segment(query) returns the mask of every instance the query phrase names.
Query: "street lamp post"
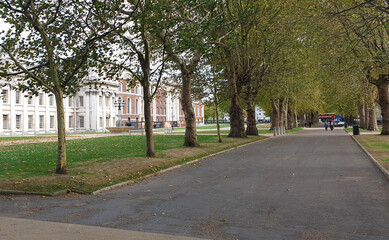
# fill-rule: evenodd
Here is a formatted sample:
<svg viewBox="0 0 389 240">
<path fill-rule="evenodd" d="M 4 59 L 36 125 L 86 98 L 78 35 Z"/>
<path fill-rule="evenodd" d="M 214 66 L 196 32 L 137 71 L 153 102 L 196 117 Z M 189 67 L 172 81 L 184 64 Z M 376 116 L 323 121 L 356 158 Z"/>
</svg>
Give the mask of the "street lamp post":
<svg viewBox="0 0 389 240">
<path fill-rule="evenodd" d="M 125 103 L 125 101 L 119 98 L 119 99 L 117 102 L 115 99 L 114 104 L 114 106 L 118 108 L 118 112 L 117 117 L 118 115 L 118 120 L 116 122 L 116 126 L 118 127 L 122 126 L 122 115 L 121 111 L 123 107 L 124 109 Z"/>
</svg>

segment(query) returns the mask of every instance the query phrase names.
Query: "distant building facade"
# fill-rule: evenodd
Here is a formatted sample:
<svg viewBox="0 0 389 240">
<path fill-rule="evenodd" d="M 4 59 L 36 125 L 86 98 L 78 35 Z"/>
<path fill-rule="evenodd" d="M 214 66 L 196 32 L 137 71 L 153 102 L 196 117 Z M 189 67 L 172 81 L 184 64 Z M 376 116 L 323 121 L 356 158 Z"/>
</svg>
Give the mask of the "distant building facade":
<svg viewBox="0 0 389 240">
<path fill-rule="evenodd" d="M 106 131 L 106 128 L 116 126 L 117 121 L 120 117 L 123 121 L 138 122 L 140 127 L 145 127 L 141 124 L 144 120 L 143 99 L 143 88 L 137 83 L 136 86 L 129 88 L 124 81 L 113 81 L 103 80 L 98 82 L 98 86 L 90 86 L 86 82 L 74 96 L 64 98 L 64 105 L 66 132 L 101 132 Z M 28 92 L 23 92 L 15 90 L 18 82 L 4 82 L 1 82 L 0 92 L 1 94 L 0 103 L 0 113 L 3 119 L 0 123 L 0 135 L 5 136 L 31 135 L 38 134 L 53 134 L 57 132 L 57 120 L 55 99 L 53 95 L 42 92 L 35 96 Z M 158 90 L 156 96 L 153 100 L 151 108 L 152 116 L 154 122 L 160 122 L 164 127 L 171 125 L 175 122 L 176 126 L 185 126 L 185 120 L 179 97 L 168 92 L 166 87 Z M 201 102 L 197 101 L 193 103 L 196 117 L 196 123 L 201 126 L 204 122 L 204 107 Z M 124 103 L 119 111 L 116 103 L 120 101 Z"/>
</svg>

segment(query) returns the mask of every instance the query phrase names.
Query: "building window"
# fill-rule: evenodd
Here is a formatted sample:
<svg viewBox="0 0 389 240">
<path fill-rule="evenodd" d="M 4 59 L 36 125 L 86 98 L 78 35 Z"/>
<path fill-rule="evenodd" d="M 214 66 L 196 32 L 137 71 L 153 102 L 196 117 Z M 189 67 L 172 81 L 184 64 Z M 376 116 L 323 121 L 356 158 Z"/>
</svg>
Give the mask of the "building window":
<svg viewBox="0 0 389 240">
<path fill-rule="evenodd" d="M 78 122 L 78 128 L 84 128 L 85 127 L 84 116 L 79 116 L 78 119 L 77 124 Z"/>
<path fill-rule="evenodd" d="M 110 120 L 109 122 L 110 118 L 108 117 L 106 117 L 106 127 L 110 127 Z"/>
<path fill-rule="evenodd" d="M 16 129 L 20 130 L 21 128 L 21 115 L 16 115 L 16 119 L 15 117 L 16 123 Z"/>
<path fill-rule="evenodd" d="M 69 116 L 69 128 L 74 128 L 74 120 L 73 116 Z"/>
<path fill-rule="evenodd" d="M 99 119 L 99 123 L 100 123 L 99 125 L 102 129 L 103 125 L 103 117 L 100 117 Z"/>
<path fill-rule="evenodd" d="M 15 104 L 20 104 L 21 103 L 20 98 L 21 92 L 19 91 L 14 92 L 16 93 L 15 100 Z"/>
<path fill-rule="evenodd" d="M 108 107 L 109 107 L 109 101 L 110 103 L 109 99 L 111 98 L 107 97 L 105 99 L 105 106 Z"/>
<path fill-rule="evenodd" d="M 28 115 L 28 129 L 33 129 L 34 123 L 34 119 L 33 115 Z"/>
<path fill-rule="evenodd" d="M 3 90 L 1 94 L 2 94 L 2 99 L 3 103 L 8 103 L 8 90 Z"/>
<path fill-rule="evenodd" d="M 40 106 L 44 105 L 44 95 L 45 94 L 41 93 L 39 95 L 39 104 Z"/>
<path fill-rule="evenodd" d="M 101 96 L 99 96 L 99 106 L 102 107 L 103 105 L 103 97 Z"/>
<path fill-rule="evenodd" d="M 83 107 L 84 105 L 84 100 L 83 96 L 79 96 L 78 99 L 77 103 L 77 107 Z"/>
<path fill-rule="evenodd" d="M 55 117 L 54 116 L 50 116 L 50 129 L 54 129 L 55 125 Z"/>
<path fill-rule="evenodd" d="M 45 118 L 44 117 L 46 116 L 42 115 L 39 115 L 39 127 L 40 129 L 44 129 L 45 125 L 44 122 Z"/>
<path fill-rule="evenodd" d="M 73 107 L 73 97 L 69 97 L 69 104 L 68 105 L 69 107 Z"/>
<path fill-rule="evenodd" d="M 33 103 L 33 97 L 32 93 L 29 92 L 27 96 L 28 100 L 28 105 L 32 105 Z"/>
<path fill-rule="evenodd" d="M 51 95 L 49 97 L 49 105 L 52 106 L 54 105 L 54 97 L 55 96 Z"/>
<path fill-rule="evenodd" d="M 8 130 L 9 128 L 9 116 L 7 115 L 3 115 L 3 130 Z"/>
<path fill-rule="evenodd" d="M 138 94 L 139 88 L 137 85 L 135 88 L 135 93 Z"/>
<path fill-rule="evenodd" d="M 127 113 L 130 114 L 130 107 L 131 103 L 130 98 L 127 98 Z"/>
<path fill-rule="evenodd" d="M 139 103 L 137 102 L 139 102 L 137 98 L 135 103 L 136 107 L 135 105 L 136 109 L 136 114 L 139 114 L 139 108 L 138 110 L 139 106 L 138 108 Z"/>
</svg>

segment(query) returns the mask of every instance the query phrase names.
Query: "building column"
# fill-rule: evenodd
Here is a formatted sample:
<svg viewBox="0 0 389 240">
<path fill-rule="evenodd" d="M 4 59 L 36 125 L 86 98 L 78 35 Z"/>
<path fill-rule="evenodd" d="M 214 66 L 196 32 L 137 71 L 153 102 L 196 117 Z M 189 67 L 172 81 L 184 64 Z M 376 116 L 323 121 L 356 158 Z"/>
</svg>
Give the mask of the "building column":
<svg viewBox="0 0 389 240">
<path fill-rule="evenodd" d="M 107 112 L 108 110 L 106 104 L 106 100 L 107 96 L 105 95 L 108 93 L 104 92 L 103 95 L 102 109 L 103 113 L 103 129 L 106 129 L 107 125 L 106 116 L 107 118 Z M 126 100 L 126 99 L 122 99 L 125 101 L 125 107 L 127 103 Z M 124 113 L 124 108 L 123 111 Z"/>
<path fill-rule="evenodd" d="M 67 98 L 63 98 L 64 109 L 65 125 L 65 131 L 68 132 L 69 130 L 69 97 L 65 97 Z"/>
<path fill-rule="evenodd" d="M 11 136 L 15 134 L 16 130 L 16 117 L 15 108 L 16 94 L 15 90 L 10 89 L 9 94 L 10 92 L 9 97 L 10 111 L 9 118 L 10 130 L 10 134 Z"/>
<path fill-rule="evenodd" d="M 21 96 L 21 101 L 23 101 L 23 109 L 22 122 L 21 124 L 23 135 L 28 133 L 28 93 L 22 92 L 23 96 Z M 26 95 L 27 97 L 24 96 Z"/>
<path fill-rule="evenodd" d="M 3 108 L 3 101 L 1 93 L 2 92 L 2 88 L 0 88 L 0 111 L 1 115 L 0 128 L 0 135 L 3 135 L 3 113 L 4 115 Z"/>
<path fill-rule="evenodd" d="M 152 114 L 153 118 L 153 121 L 156 122 L 157 121 L 156 112 L 156 101 L 155 97 L 152 101 L 153 110 Z"/>
<path fill-rule="evenodd" d="M 45 116 L 45 129 L 46 133 L 49 133 L 50 131 L 50 99 L 49 94 L 45 94 L 45 105 L 46 109 Z"/>
<path fill-rule="evenodd" d="M 34 105 L 34 127 L 33 132 L 34 130 L 35 134 L 38 134 L 39 133 L 39 93 L 34 99 L 33 103 Z"/>
<path fill-rule="evenodd" d="M 85 118 L 84 123 L 86 131 L 91 131 L 90 114 L 90 100 L 91 92 L 90 90 L 86 90 L 85 93 L 84 105 L 85 107 Z"/>
<path fill-rule="evenodd" d="M 201 106 L 201 111 L 202 123 L 204 124 L 205 123 L 204 112 L 204 107 L 206 106 L 202 105 Z"/>
</svg>

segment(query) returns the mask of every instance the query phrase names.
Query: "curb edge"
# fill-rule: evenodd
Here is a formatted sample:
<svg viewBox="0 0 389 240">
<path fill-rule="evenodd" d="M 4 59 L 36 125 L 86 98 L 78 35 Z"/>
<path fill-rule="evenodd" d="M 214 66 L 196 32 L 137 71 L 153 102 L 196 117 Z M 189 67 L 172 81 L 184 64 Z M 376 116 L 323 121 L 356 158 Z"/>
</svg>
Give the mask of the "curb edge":
<svg viewBox="0 0 389 240">
<path fill-rule="evenodd" d="M 389 179 L 389 173 L 375 158 L 360 144 L 354 136 L 349 134 L 351 137 L 363 151 L 374 164 L 383 174 L 387 179 L 388 181 Z"/>
</svg>

